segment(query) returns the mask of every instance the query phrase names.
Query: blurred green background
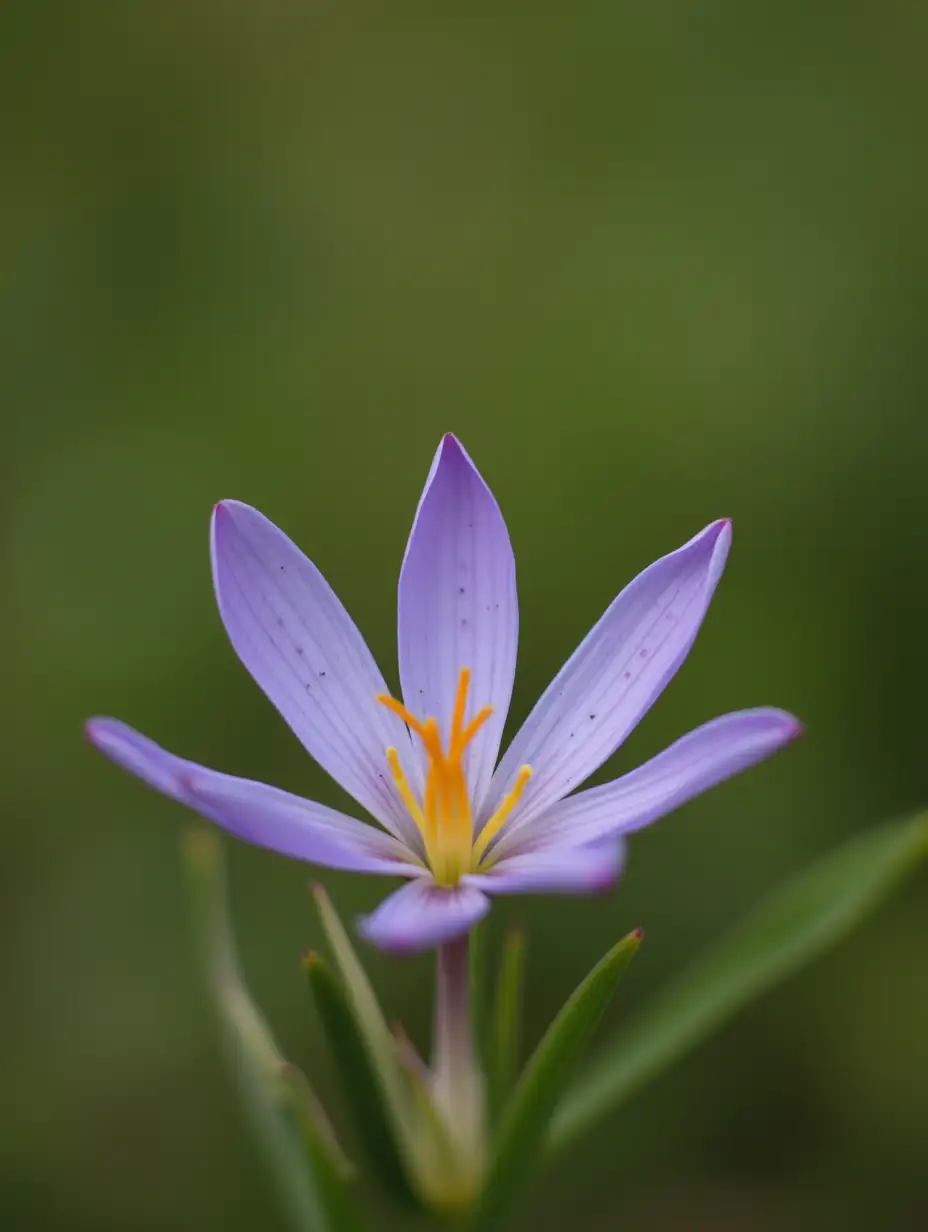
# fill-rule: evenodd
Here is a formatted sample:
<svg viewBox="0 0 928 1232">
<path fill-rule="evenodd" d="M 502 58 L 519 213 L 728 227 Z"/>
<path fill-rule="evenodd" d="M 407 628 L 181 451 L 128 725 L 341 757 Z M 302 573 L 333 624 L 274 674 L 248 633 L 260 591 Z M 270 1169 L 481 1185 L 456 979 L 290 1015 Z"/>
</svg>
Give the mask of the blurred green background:
<svg viewBox="0 0 928 1232">
<path fill-rule="evenodd" d="M 115 713 L 181 754 L 337 803 L 341 801 L 235 660 L 213 606 L 207 562 L 207 515 L 218 497 L 245 498 L 283 526 L 326 572 L 395 682 L 394 587 L 409 524 L 439 433 L 455 429 L 492 485 L 507 517 L 519 564 L 522 633 L 515 722 L 625 580 L 720 514 L 735 520 L 729 569 L 689 663 L 601 778 L 634 764 L 697 723 L 740 705 L 781 704 L 807 721 L 806 741 L 634 838 L 627 878 L 606 900 L 501 903 L 493 927 L 523 919 L 530 930 L 529 1041 L 611 940 L 642 923 L 648 940 L 611 1016 L 617 1021 L 791 872 L 862 827 L 928 801 L 926 742 L 928 170 L 925 157 L 927 7 L 905 0 L 861 7 L 827 3 L 343 5 L 276 0 L 135 3 L 7 3 L 0 16 L 0 299 L 6 759 L 0 820 L 0 1226 L 13 1232 L 283 1229 L 273 1193 L 246 1137 L 191 949 L 177 846 L 189 816 L 108 765 L 80 739 L 87 714 Z M 923 876 L 849 944 L 762 1003 L 621 1111 L 540 1180 L 523 1226 L 653 1232 L 928 1227 L 928 904 Z M 286 1049 L 337 1108 L 297 957 L 319 939 L 305 894 L 306 867 L 229 842 L 231 888 L 246 973 Z M 431 973 L 427 959 L 398 963 L 365 952 L 386 1009 L 427 1038 Z M 371 908 L 384 884 L 332 875 L 325 880 L 344 915 Z"/>
</svg>

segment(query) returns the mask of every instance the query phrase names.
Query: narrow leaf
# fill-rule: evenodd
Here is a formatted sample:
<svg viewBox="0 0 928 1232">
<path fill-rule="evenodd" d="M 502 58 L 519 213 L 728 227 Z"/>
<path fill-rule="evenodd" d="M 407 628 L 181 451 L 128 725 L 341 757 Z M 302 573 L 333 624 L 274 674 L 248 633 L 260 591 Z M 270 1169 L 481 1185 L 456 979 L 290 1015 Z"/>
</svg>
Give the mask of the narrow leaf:
<svg viewBox="0 0 928 1232">
<path fill-rule="evenodd" d="M 496 1120 L 511 1091 L 518 1065 L 521 1035 L 522 998 L 524 977 L 525 935 L 521 929 L 513 928 L 506 934 L 499 971 L 487 1053 L 488 1088 L 492 1119 Z"/>
<path fill-rule="evenodd" d="M 322 1023 L 341 1086 L 349 1106 L 357 1136 L 372 1171 L 386 1191 L 402 1205 L 414 1204 L 414 1196 L 386 1112 L 378 1082 L 366 1047 L 342 986 L 321 956 L 312 952 L 304 958 L 304 967 L 316 1008 Z"/>
<path fill-rule="evenodd" d="M 333 1232 L 363 1232 L 364 1225 L 356 1201 L 355 1170 L 342 1152 L 328 1118 L 302 1072 L 295 1066 L 285 1064 L 280 1075 L 283 1096 L 310 1161 L 322 1204 L 328 1215 Z"/>
<path fill-rule="evenodd" d="M 418 1189 L 424 1176 L 421 1138 L 417 1133 L 417 1124 L 408 1084 L 399 1061 L 396 1042 L 387 1025 L 370 982 L 327 895 L 321 886 L 313 885 L 312 890 L 314 902 L 344 990 L 346 1005 L 355 1025 L 378 1089 L 392 1140 L 409 1176 L 415 1178 Z"/>
<path fill-rule="evenodd" d="M 240 1087 L 251 1129 L 271 1168 L 292 1226 L 298 1232 L 347 1232 L 348 1224 L 331 1220 L 313 1169 L 324 1170 L 334 1189 L 344 1183 L 343 1168 L 314 1136 L 315 1149 L 309 1153 L 300 1124 L 302 1113 L 294 1101 L 291 1069 L 283 1059 L 267 1025 L 250 996 L 240 974 L 228 914 L 219 836 L 198 828 L 184 835 L 183 854 L 197 934 L 207 979 L 220 1020 L 225 1047 Z"/>
<path fill-rule="evenodd" d="M 565 1145 L 728 1021 L 739 1009 L 841 940 L 907 875 L 928 858 L 928 813 L 913 820 L 887 825 L 857 836 L 792 879 L 739 927 L 676 980 L 607 1046 L 606 1051 L 567 1095 L 551 1126 L 550 1144 L 554 1149 Z"/>
<path fill-rule="evenodd" d="M 544 1142 L 549 1120 L 577 1061 L 602 1015 L 622 975 L 641 943 L 642 930 L 636 930 L 616 944 L 594 968 L 567 1001 L 536 1048 L 519 1080 L 504 1116 L 482 1192 L 477 1202 L 472 1222 L 472 1229 L 487 1232 L 506 1227 L 510 1212 Z"/>
</svg>

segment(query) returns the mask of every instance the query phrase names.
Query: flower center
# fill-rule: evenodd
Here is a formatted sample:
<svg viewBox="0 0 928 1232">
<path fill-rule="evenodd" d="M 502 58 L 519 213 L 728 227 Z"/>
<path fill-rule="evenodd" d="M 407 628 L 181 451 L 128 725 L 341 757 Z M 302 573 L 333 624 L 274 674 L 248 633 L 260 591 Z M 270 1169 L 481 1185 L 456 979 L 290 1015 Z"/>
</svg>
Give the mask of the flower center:
<svg viewBox="0 0 928 1232">
<path fill-rule="evenodd" d="M 521 767 L 512 787 L 475 839 L 473 818 L 463 759 L 467 747 L 493 713 L 493 707 L 484 706 L 465 725 L 470 669 L 465 667 L 460 670 L 447 750 L 442 744 L 438 721 L 434 716 L 420 721 L 402 704 L 387 694 L 378 695 L 377 700 L 400 717 L 422 742 L 428 758 L 424 795 L 421 803 L 411 788 L 402 768 L 396 747 L 387 748 L 386 755 L 400 796 L 422 836 L 428 862 L 437 883 L 443 885 L 456 885 L 463 874 L 477 871 L 490 843 L 516 807 L 532 771 L 528 765 Z"/>
</svg>

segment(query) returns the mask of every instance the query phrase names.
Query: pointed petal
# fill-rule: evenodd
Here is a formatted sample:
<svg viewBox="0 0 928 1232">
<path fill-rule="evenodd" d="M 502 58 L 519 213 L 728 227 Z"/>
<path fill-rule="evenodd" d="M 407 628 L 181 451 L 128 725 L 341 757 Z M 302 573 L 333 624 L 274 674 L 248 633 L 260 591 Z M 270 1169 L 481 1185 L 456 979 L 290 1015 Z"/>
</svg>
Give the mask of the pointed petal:
<svg viewBox="0 0 928 1232">
<path fill-rule="evenodd" d="M 730 522 L 716 521 L 681 548 L 652 564 L 619 594 L 548 687 L 507 750 L 493 779 L 481 821 L 487 820 L 511 786 L 523 763 L 534 768 L 514 818 L 524 825 L 582 783 L 613 753 L 657 698 L 682 663 L 693 642 L 725 564 L 731 537 Z"/>
<path fill-rule="evenodd" d="M 319 571 L 285 535 L 258 511 L 237 501 L 223 501 L 213 511 L 212 555 L 215 592 L 223 622 L 239 658 L 315 760 L 376 819 L 403 839 L 415 842 L 414 828 L 393 787 L 384 750 L 396 746 L 402 759 L 411 763 L 409 738 L 404 724 L 375 700 L 377 695 L 388 690 L 361 633 Z"/>
<path fill-rule="evenodd" d="M 437 886 L 431 879 L 419 878 L 396 891 L 383 901 L 373 913 L 360 921 L 359 930 L 364 937 L 384 950 L 404 954 L 434 947 L 469 931 L 489 911 L 489 901 L 479 889 L 462 884 L 454 887 Z"/>
<path fill-rule="evenodd" d="M 405 706 L 418 717 L 435 716 L 446 740 L 462 667 L 471 669 L 468 718 L 485 705 L 493 706 L 493 714 L 474 739 L 466 755 L 468 777 L 474 804 L 478 809 L 490 782 L 510 701 L 516 662 L 518 615 L 514 559 L 506 526 L 492 493 L 457 439 L 448 433 L 439 445 L 416 513 L 401 572 L 399 587 L 399 666 Z"/>
<path fill-rule="evenodd" d="M 158 791 L 196 811 L 242 839 L 288 856 L 333 868 L 392 875 L 423 875 L 425 870 L 411 862 L 411 855 L 397 840 L 361 822 L 326 807 L 263 784 L 219 773 L 171 754 L 124 723 L 110 718 L 93 718 L 86 725 L 87 738 L 105 755 Z"/>
<path fill-rule="evenodd" d="M 520 849 L 520 842 L 533 846 L 570 846 L 601 841 L 606 837 L 634 832 L 728 778 L 770 756 L 802 733 L 802 725 L 794 716 L 775 708 L 758 708 L 722 716 L 687 734 L 654 758 L 625 776 L 563 800 L 525 827 L 514 827 L 499 841 L 499 855 Z"/>
<path fill-rule="evenodd" d="M 489 894 L 520 894 L 525 893 L 588 894 L 603 892 L 611 888 L 618 879 L 624 866 L 625 846 L 620 839 L 589 846 L 525 851 L 502 859 L 487 872 L 466 875 L 461 882 Z"/>
</svg>

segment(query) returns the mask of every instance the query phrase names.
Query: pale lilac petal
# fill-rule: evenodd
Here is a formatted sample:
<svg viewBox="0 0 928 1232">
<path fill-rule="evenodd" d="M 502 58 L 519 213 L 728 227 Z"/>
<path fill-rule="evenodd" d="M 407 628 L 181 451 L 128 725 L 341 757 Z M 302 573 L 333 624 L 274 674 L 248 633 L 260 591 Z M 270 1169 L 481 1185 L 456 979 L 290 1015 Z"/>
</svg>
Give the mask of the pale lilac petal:
<svg viewBox="0 0 928 1232">
<path fill-rule="evenodd" d="M 492 493 L 457 439 L 448 433 L 439 445 L 417 510 L 400 575 L 398 623 L 400 673 L 405 706 L 419 718 L 435 716 L 446 740 L 462 666 L 471 669 L 468 718 L 488 704 L 494 708 L 493 715 L 474 739 L 466 755 L 468 778 L 475 808 L 479 808 L 491 778 L 510 701 L 516 662 L 518 615 L 514 559 L 506 526 Z"/>
<path fill-rule="evenodd" d="M 462 884 L 452 887 L 437 886 L 431 879 L 422 878 L 406 885 L 386 898 L 373 913 L 359 921 L 359 930 L 363 936 L 381 948 L 394 953 L 410 953 L 442 944 L 468 931 L 482 919 L 489 909 L 489 900 L 476 888 Z"/>
<path fill-rule="evenodd" d="M 731 541 L 730 522 L 716 521 L 681 548 L 652 564 L 619 594 L 549 686 L 514 739 L 496 771 L 480 821 L 485 821 L 511 786 L 523 763 L 534 769 L 513 820 L 526 824 L 583 782 L 613 753 L 657 698 L 685 658 L 695 638 L 722 571 Z"/>
<path fill-rule="evenodd" d="M 488 872 L 465 875 L 461 882 L 488 894 L 524 894 L 544 893 L 567 894 L 589 894 L 602 892 L 612 887 L 618 879 L 624 866 L 625 846 L 620 839 L 592 846 L 572 847 L 554 851 L 545 849 L 527 851 L 501 859 Z"/>
<path fill-rule="evenodd" d="M 520 851 L 522 844 L 539 847 L 585 844 L 636 831 L 722 781 L 768 757 L 801 734 L 803 726 L 794 716 L 774 708 L 760 708 L 722 716 L 687 734 L 645 764 L 618 779 L 567 798 L 525 826 L 514 826 L 505 832 L 498 845 L 497 854 Z"/>
<path fill-rule="evenodd" d="M 406 726 L 375 699 L 386 690 L 385 682 L 360 632 L 319 571 L 283 532 L 256 510 L 237 501 L 224 501 L 215 508 L 212 526 L 212 554 L 214 583 L 221 616 L 233 645 L 243 663 L 314 759 L 383 825 L 410 843 L 416 843 L 415 829 L 395 791 L 384 751 L 390 746 L 397 747 L 403 760 L 413 765 Z"/>
<path fill-rule="evenodd" d="M 337 869 L 405 876 L 421 876 L 426 871 L 412 862 L 411 854 L 396 839 L 337 811 L 261 783 L 222 774 L 173 755 L 122 722 L 108 718 L 94 718 L 85 725 L 88 738 L 101 752 L 160 792 L 209 818 L 241 839 L 294 858 Z"/>
</svg>

